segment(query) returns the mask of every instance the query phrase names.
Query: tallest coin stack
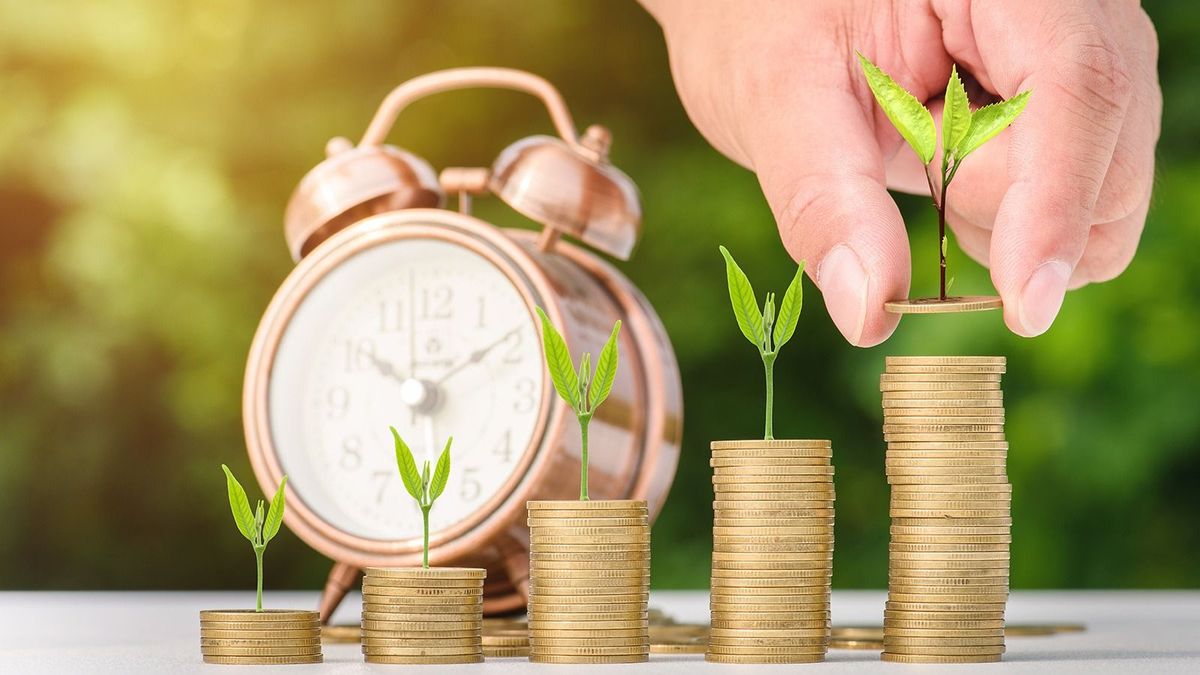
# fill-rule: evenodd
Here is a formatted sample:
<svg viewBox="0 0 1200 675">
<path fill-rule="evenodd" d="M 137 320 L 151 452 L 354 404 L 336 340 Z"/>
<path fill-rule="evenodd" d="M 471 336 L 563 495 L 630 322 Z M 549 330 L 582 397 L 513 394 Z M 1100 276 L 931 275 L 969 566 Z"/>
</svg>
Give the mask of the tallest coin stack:
<svg viewBox="0 0 1200 675">
<path fill-rule="evenodd" d="M 1005 357 L 888 357 L 881 380 L 885 438 L 887 442 L 886 471 L 891 489 L 889 563 L 889 592 L 884 621 L 884 660 L 913 663 L 959 663 L 999 661 L 1004 650 L 1004 612 L 1008 595 L 1011 530 L 1011 486 L 1006 475 L 1007 444 L 1004 433 L 1004 412 L 1000 381 L 1005 369 Z"/>
</svg>

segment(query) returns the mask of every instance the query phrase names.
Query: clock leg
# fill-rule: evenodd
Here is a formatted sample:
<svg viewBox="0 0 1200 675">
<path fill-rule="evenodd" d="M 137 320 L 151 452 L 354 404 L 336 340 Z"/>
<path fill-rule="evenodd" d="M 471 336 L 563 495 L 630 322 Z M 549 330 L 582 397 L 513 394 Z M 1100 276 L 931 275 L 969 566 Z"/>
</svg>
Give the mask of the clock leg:
<svg viewBox="0 0 1200 675">
<path fill-rule="evenodd" d="M 357 584 L 361 571 L 358 567 L 344 563 L 334 563 L 326 582 L 319 604 L 319 611 L 322 624 L 328 624 L 334 612 L 350 589 Z"/>
</svg>

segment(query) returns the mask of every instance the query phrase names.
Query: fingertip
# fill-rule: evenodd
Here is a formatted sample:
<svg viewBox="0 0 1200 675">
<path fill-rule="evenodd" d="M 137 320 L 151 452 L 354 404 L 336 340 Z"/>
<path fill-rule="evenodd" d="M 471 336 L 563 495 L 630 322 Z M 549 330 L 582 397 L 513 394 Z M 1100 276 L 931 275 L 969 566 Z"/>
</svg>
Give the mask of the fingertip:
<svg viewBox="0 0 1200 675">
<path fill-rule="evenodd" d="M 822 261 L 816 277 L 817 285 L 822 291 L 828 312 L 835 325 L 849 343 L 859 347 L 870 347 L 879 344 L 891 336 L 898 324 L 898 317 L 883 311 L 882 303 L 876 292 L 880 285 L 855 251 L 845 244 L 838 244 L 829 250 Z"/>
</svg>

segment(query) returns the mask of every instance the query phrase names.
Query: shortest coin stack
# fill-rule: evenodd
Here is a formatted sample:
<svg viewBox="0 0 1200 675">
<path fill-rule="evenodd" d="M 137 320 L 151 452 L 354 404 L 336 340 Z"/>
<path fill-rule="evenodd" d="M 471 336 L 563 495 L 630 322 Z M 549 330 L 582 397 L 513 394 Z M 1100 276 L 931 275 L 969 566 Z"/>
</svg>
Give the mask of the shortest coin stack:
<svg viewBox="0 0 1200 675">
<path fill-rule="evenodd" d="M 648 661 L 649 653 L 648 608 L 650 537 L 647 503 L 643 500 L 592 500 L 588 501 L 528 501 L 530 540 L 529 625 L 530 661 L 546 663 L 628 663 Z"/>
<path fill-rule="evenodd" d="M 483 660 L 482 637 L 482 605 L 485 570 L 477 568 L 367 568 L 363 579 L 362 648 L 366 662 L 381 664 L 448 664 L 477 663 Z"/>
<path fill-rule="evenodd" d="M 320 622 L 317 611 L 295 610 L 205 610 L 200 612 L 201 650 L 204 663 L 238 665 L 277 665 L 322 663 Z"/>
<path fill-rule="evenodd" d="M 726 663 L 804 663 L 824 660 L 830 638 L 829 605 L 833 548 L 834 492 L 830 440 L 756 440 L 752 441 L 719 441 L 711 443 L 714 491 L 713 553 L 710 602 L 711 626 L 706 661 Z"/>
</svg>

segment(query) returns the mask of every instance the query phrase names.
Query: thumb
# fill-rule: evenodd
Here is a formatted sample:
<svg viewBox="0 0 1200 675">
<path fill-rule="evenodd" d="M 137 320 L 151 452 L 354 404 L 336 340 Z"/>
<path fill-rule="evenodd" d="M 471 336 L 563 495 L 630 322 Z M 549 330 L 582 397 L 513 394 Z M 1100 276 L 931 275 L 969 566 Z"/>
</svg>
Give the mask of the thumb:
<svg viewBox="0 0 1200 675">
<path fill-rule="evenodd" d="M 806 268 L 821 291 L 833 322 L 849 343 L 866 348 L 887 340 L 897 326 L 899 317 L 884 311 L 884 302 L 907 297 L 910 279 L 909 245 L 901 214 L 886 189 L 884 161 L 870 120 L 848 86 L 843 90 L 822 89 L 809 100 L 795 100 L 772 107 L 777 111 L 757 118 L 748 144 L 754 170 L 775 216 L 783 243 L 793 258 L 806 261 Z"/>
</svg>

